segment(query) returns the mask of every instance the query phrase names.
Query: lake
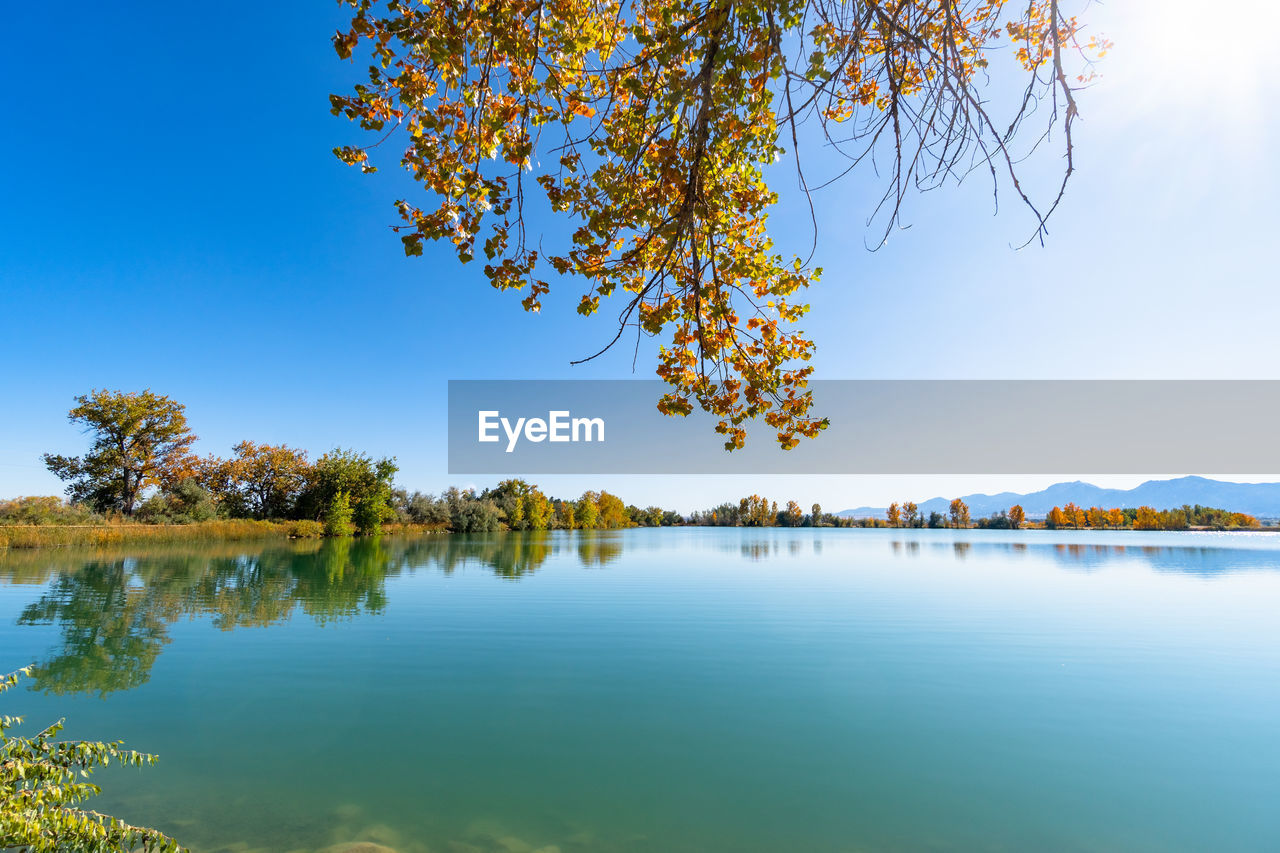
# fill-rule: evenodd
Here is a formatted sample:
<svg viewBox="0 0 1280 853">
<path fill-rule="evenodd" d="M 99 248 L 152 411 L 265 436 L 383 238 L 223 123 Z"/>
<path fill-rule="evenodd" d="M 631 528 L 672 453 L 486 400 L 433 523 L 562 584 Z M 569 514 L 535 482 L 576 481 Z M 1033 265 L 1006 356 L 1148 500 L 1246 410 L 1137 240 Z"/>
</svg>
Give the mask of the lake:
<svg viewBox="0 0 1280 853">
<path fill-rule="evenodd" d="M 21 734 L 66 716 L 68 737 L 118 740 L 161 756 L 158 767 L 99 772 L 105 792 L 91 807 L 168 831 L 196 851 L 337 851 L 420 853 L 577 853 L 581 851 L 1276 851 L 1280 837 L 1280 535 L 1189 533 L 689 528 L 262 544 L 0 552 L 0 669 L 38 662 L 39 674 L 0 698 L 0 713 L 27 715 Z"/>
</svg>

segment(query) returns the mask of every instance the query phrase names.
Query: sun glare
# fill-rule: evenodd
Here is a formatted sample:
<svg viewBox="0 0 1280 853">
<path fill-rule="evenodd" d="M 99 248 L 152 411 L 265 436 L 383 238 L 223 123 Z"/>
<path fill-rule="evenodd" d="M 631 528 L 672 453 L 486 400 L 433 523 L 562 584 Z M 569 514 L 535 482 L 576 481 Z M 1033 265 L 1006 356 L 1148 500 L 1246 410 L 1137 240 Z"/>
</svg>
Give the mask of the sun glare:
<svg viewBox="0 0 1280 853">
<path fill-rule="evenodd" d="M 1265 90 L 1276 88 L 1274 74 L 1280 67 L 1280 54 L 1275 47 L 1275 34 L 1280 24 L 1280 5 L 1271 0 L 1244 0 L 1218 4 L 1179 0 L 1138 0 L 1095 8 L 1097 24 L 1093 29 L 1103 32 L 1116 43 L 1101 69 L 1104 74 L 1141 86 L 1146 97 L 1164 106 L 1177 102 L 1196 109 L 1216 110 L 1227 104 L 1233 108 L 1244 105 L 1260 112 L 1257 99 Z"/>
</svg>

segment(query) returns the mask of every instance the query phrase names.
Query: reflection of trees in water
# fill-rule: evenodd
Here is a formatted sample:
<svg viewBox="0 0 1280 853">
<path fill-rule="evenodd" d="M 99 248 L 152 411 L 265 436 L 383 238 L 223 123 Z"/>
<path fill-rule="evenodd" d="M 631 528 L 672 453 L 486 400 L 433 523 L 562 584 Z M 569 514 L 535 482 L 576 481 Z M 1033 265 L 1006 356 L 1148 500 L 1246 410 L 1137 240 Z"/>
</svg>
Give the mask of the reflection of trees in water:
<svg viewBox="0 0 1280 853">
<path fill-rule="evenodd" d="M 957 560 L 996 554 L 1045 557 L 1066 568 L 1077 570 L 1092 571 L 1117 563 L 1141 564 L 1162 572 L 1179 572 L 1209 577 L 1242 570 L 1280 570 L 1280 550 L 1173 545 L 1157 546 L 1147 544 L 1131 545 L 1104 543 L 1045 542 L 1009 542 L 955 541 L 929 543 L 932 551 L 939 553 L 950 550 Z M 892 552 L 898 556 L 919 557 L 921 542 L 913 539 L 895 539 L 890 542 Z M 1280 545 L 1280 536 L 1275 543 Z"/>
<path fill-rule="evenodd" d="M 396 543 L 401 547 L 393 559 L 401 568 L 435 567 L 448 574 L 469 566 L 488 568 L 501 578 L 516 579 L 534 572 L 554 553 L 559 543 L 554 534 L 543 531 L 481 534 L 453 534 Z"/>
<path fill-rule="evenodd" d="M 603 567 L 613 562 L 621 555 L 623 548 L 623 534 L 617 531 L 604 531 L 580 533 L 577 538 L 577 555 L 582 567 Z"/>
<path fill-rule="evenodd" d="M 1280 552 L 1273 550 L 1236 549 L 1202 546 L 1104 545 L 1071 543 L 1054 547 L 1053 556 L 1057 562 L 1067 567 L 1093 571 L 1118 562 L 1147 565 L 1155 571 L 1213 577 L 1228 573 L 1250 570 L 1280 570 Z"/>
<path fill-rule="evenodd" d="M 753 561 L 758 561 L 770 557 L 776 550 L 776 543 L 768 539 L 749 539 L 740 543 L 740 552 L 742 556 Z"/>
<path fill-rule="evenodd" d="M 895 539 L 890 541 L 891 550 L 896 554 L 900 555 L 905 550 L 909 556 L 918 556 L 920 549 L 920 542 L 913 540 L 904 541 Z"/>
<path fill-rule="evenodd" d="M 0 555 L 0 582 L 47 584 L 41 595 L 19 615 L 19 625 L 56 625 L 62 634 L 59 649 L 34 671 L 34 687 L 54 693 L 93 692 L 102 694 L 136 687 L 148 681 L 152 665 L 169 639 L 169 625 L 183 617 L 206 617 L 221 630 L 280 623 L 300 611 L 321 624 L 384 610 L 387 602 L 385 578 L 420 568 L 437 568 L 449 574 L 465 564 L 486 567 L 502 577 L 515 579 L 538 570 L 561 543 L 545 533 L 394 539 L 331 539 L 320 544 L 272 545 L 252 553 L 226 544 L 206 547 L 162 548 L 110 555 L 97 552 L 16 552 Z M 623 548 L 620 537 L 582 536 L 576 546 L 582 564 L 599 567 L 617 558 Z"/>
<path fill-rule="evenodd" d="M 317 549 L 269 548 L 256 553 L 231 556 L 169 553 L 112 559 L 91 559 L 78 564 L 56 566 L 53 580 L 41 596 L 23 610 L 17 622 L 22 625 L 57 625 L 61 632 L 61 648 L 33 672 L 35 687 L 51 692 L 109 692 L 136 687 L 148 680 L 152 665 L 169 638 L 167 626 L 183 617 L 206 616 L 223 631 L 242 626 L 262 626 L 285 620 L 298 608 L 320 622 L 349 618 L 362 611 L 377 612 L 385 606 L 383 582 L 390 559 L 378 541 L 329 540 Z"/>
<path fill-rule="evenodd" d="M 0 583 L 45 584 L 35 601 L 21 611 L 19 625 L 56 625 L 61 633 L 60 647 L 35 672 L 34 686 L 53 693 L 122 691 L 145 683 L 169 636 L 169 625 L 183 617 L 205 617 L 222 630 L 279 623 L 301 612 L 320 624 L 383 611 L 387 602 L 385 578 L 420 569 L 437 569 L 449 574 L 468 565 L 486 569 L 503 578 L 518 579 L 533 573 L 556 553 L 573 554 L 584 567 L 606 566 L 620 557 L 628 540 L 622 532 L 520 533 L 347 540 L 271 545 L 253 551 L 238 543 L 157 547 L 116 552 L 73 550 L 0 552 Z M 1280 551 L 1230 548 L 1021 541 L 935 541 L 913 537 L 896 537 L 889 542 L 894 555 L 919 556 L 923 542 L 931 553 L 980 560 L 986 555 L 1042 556 L 1069 568 L 1090 570 L 1118 562 L 1139 562 L 1160 571 L 1186 572 L 1208 577 L 1241 569 L 1280 569 Z M 741 537 L 717 537 L 709 547 L 739 552 L 744 559 L 762 560 L 779 554 L 778 537 L 745 532 Z M 813 537 L 814 555 L 820 554 L 821 537 Z M 794 554 L 800 541 L 795 539 L 787 548 Z"/>
<path fill-rule="evenodd" d="M 58 694 L 81 691 L 108 692 L 136 687 L 148 679 L 151 667 L 167 639 L 167 625 L 182 613 L 170 591 L 132 584 L 127 560 L 89 563 L 73 574 L 59 576 L 45 594 L 24 609 L 18 620 L 19 625 L 59 624 L 62 630 L 62 650 L 34 672 L 34 686 Z"/>
</svg>

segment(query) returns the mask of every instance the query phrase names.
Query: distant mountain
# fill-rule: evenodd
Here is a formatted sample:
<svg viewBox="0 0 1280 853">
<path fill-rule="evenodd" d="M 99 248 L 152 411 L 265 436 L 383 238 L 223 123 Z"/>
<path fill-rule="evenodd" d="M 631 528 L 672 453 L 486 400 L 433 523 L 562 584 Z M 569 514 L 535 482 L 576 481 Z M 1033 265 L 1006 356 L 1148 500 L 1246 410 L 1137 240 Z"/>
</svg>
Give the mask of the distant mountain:
<svg viewBox="0 0 1280 853">
<path fill-rule="evenodd" d="M 1106 489 L 1080 481 L 1055 484 L 1041 491 L 1025 494 L 1006 492 L 994 495 L 976 494 L 962 496 L 974 518 L 1005 510 L 1019 503 L 1029 516 L 1043 516 L 1053 507 L 1071 502 L 1083 507 L 1101 506 L 1106 508 L 1148 506 L 1160 509 L 1199 504 L 1270 518 L 1280 517 L 1280 483 L 1238 483 L 1219 481 L 1196 476 L 1167 480 L 1152 480 L 1128 490 Z M 883 507 L 860 507 L 836 513 L 841 516 L 856 518 L 885 518 L 887 509 Z M 946 514 L 950 498 L 937 497 L 918 503 L 925 516 L 934 511 Z"/>
</svg>

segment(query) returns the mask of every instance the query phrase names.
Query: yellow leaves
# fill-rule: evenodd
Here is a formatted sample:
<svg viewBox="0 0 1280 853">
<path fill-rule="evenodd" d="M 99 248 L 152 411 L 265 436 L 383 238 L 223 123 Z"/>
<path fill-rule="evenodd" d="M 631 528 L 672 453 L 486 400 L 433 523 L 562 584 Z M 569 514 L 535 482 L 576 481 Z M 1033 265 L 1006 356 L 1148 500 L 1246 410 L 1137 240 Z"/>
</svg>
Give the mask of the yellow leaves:
<svg viewBox="0 0 1280 853">
<path fill-rule="evenodd" d="M 692 405 L 688 399 L 677 394 L 669 393 L 660 398 L 657 407 L 662 414 L 670 416 L 687 416 L 692 413 Z"/>
<path fill-rule="evenodd" d="M 1090 38 L 1086 45 L 1086 49 L 1099 59 L 1105 57 L 1109 51 L 1115 45 L 1112 41 L 1103 37 L 1094 36 Z"/>
<path fill-rule="evenodd" d="M 851 118 L 854 114 L 854 110 L 852 104 L 840 98 L 835 104 L 824 107 L 822 111 L 823 115 L 830 120 L 838 122 L 843 122 Z"/>
<path fill-rule="evenodd" d="M 377 63 L 352 95 L 331 97 L 331 110 L 371 129 L 405 127 L 409 142 L 401 163 L 435 202 L 422 208 L 400 204 L 405 253 L 419 255 L 426 240 L 449 240 L 461 261 L 470 260 L 478 240 L 486 256 L 485 276 L 496 289 L 529 289 L 521 304 L 535 312 L 549 287 L 538 267 L 584 278 L 587 290 L 575 310 L 590 317 L 612 296 L 638 333 L 666 337 L 655 370 L 672 388 L 659 408 L 686 415 L 694 403 L 718 417 L 729 448 L 741 447 L 751 419 L 763 418 L 784 448 L 819 433 L 826 422 L 811 415 L 807 381 L 815 345 L 792 327 L 810 306 L 787 301 L 821 272 L 775 252 L 767 234 L 767 214 L 778 198 L 765 181 L 765 170 L 780 159 L 778 82 L 786 77 L 822 122 L 846 123 L 840 134 L 856 139 L 897 134 L 897 123 L 915 120 L 926 158 L 966 152 L 966 133 L 988 132 L 949 101 L 990 73 L 993 43 L 1007 33 L 1015 62 L 1037 69 L 1055 40 L 1066 44 L 1080 32 L 1074 19 L 1059 19 L 1047 0 L 1006 11 L 1003 0 L 977 0 L 962 7 L 943 0 L 912 0 L 817 16 L 797 0 L 773 4 L 652 0 L 624 7 L 615 0 L 437 0 L 411 6 L 392 3 L 380 19 L 361 1 L 349 31 L 333 37 L 340 58 L 350 58 L 363 42 Z M 568 226 L 551 232 L 572 235 L 561 245 L 526 231 L 523 204 L 538 192 Z M 372 170 L 366 150 L 349 145 L 334 150 L 342 162 Z M 784 39 L 809 34 L 803 56 L 778 51 L 778 21 Z M 1103 56 L 1110 43 L 1092 39 L 1086 49 Z M 959 137 L 942 140 L 940 128 L 958 128 Z"/>
</svg>

